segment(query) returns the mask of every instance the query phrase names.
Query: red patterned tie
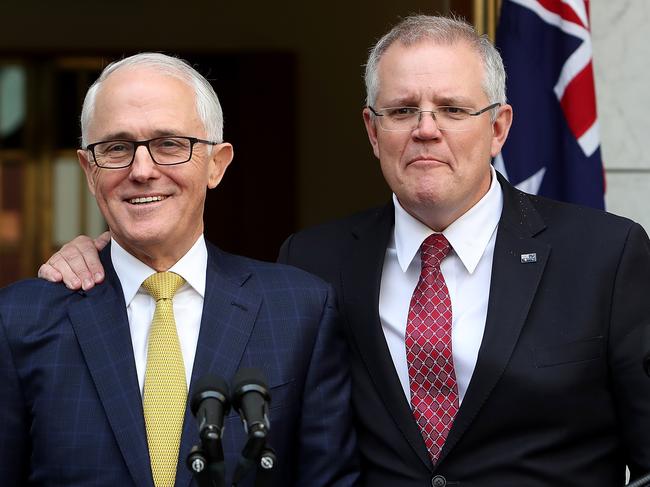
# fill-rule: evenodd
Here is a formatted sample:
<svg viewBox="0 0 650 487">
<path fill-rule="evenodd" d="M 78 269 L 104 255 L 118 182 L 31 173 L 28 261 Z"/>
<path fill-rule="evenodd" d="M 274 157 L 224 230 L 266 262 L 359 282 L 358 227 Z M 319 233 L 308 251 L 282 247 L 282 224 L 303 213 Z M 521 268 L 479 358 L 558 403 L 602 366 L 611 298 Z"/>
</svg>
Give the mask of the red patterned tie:
<svg viewBox="0 0 650 487">
<path fill-rule="evenodd" d="M 436 463 L 459 407 L 457 386 L 452 358 L 452 312 L 450 296 L 443 276 L 440 269 L 441 262 L 450 250 L 450 244 L 442 234 L 432 234 L 421 245 L 421 255 L 422 267 L 419 281 L 412 295 L 408 317 L 405 340 L 413 415 L 419 427 L 433 463 Z"/>
</svg>

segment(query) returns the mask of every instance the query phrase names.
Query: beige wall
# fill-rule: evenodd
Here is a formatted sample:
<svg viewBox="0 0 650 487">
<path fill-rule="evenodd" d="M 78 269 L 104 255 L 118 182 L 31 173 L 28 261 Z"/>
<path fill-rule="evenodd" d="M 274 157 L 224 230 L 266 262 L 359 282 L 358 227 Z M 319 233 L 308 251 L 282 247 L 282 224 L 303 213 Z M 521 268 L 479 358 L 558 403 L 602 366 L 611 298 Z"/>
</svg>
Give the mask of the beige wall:
<svg viewBox="0 0 650 487">
<path fill-rule="evenodd" d="M 650 154 L 647 149 L 648 134 L 650 130 L 650 118 L 647 111 L 650 106 L 650 68 L 647 26 L 650 21 L 650 3 L 645 0 L 630 0 L 623 2 L 611 2 L 607 0 L 591 0 L 591 11 L 594 66 L 599 120 L 601 133 L 602 151 L 607 181 L 606 204 L 608 211 L 632 218 L 643 225 L 650 233 Z"/>
</svg>

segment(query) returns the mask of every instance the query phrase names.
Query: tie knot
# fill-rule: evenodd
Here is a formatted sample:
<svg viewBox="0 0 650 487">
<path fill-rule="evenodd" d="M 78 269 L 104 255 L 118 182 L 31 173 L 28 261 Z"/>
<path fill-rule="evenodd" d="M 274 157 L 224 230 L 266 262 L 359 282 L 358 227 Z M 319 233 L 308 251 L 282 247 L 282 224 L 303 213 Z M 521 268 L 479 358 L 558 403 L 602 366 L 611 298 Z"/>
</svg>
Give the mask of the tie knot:
<svg viewBox="0 0 650 487">
<path fill-rule="evenodd" d="M 177 291 L 186 281 L 178 274 L 171 272 L 159 272 L 150 276 L 143 282 L 142 286 L 154 299 L 156 301 L 163 299 L 172 299 Z"/>
<path fill-rule="evenodd" d="M 451 247 L 448 241 L 444 235 L 440 233 L 435 233 L 426 238 L 421 245 L 421 254 L 422 268 L 431 267 L 439 268 L 442 261 L 449 252 Z"/>
</svg>

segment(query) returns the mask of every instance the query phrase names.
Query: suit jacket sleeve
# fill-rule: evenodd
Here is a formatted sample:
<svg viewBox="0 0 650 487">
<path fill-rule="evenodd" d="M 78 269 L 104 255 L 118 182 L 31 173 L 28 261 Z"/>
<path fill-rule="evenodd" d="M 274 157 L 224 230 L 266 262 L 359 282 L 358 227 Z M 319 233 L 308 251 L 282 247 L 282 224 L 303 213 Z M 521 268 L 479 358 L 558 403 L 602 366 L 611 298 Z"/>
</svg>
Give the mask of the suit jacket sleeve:
<svg viewBox="0 0 650 487">
<path fill-rule="evenodd" d="M 635 224 L 631 228 L 620 258 L 620 262 L 614 284 L 610 326 L 609 351 L 616 407 L 628 453 L 627 460 L 633 479 L 650 471 L 650 441 L 647 436 L 650 429 L 650 379 L 645 373 L 642 365 L 644 359 L 650 352 L 650 242 L 645 232 L 640 226 Z"/>
<path fill-rule="evenodd" d="M 333 295 L 333 291 L 330 286 L 327 296 L 306 377 L 301 411 L 298 467 L 296 486 L 334 486 L 341 487 L 355 484 L 358 472 L 358 466 L 356 454 L 356 439 L 352 426 L 350 394 L 349 360 L 346 345 L 339 322 Z"/>
<path fill-rule="evenodd" d="M 26 410 L 12 354 L 8 341 L 2 314 L 0 312 L 0 476 L 3 486 L 21 486 L 27 484 L 27 478 L 30 454 L 28 440 L 28 427 Z"/>
</svg>

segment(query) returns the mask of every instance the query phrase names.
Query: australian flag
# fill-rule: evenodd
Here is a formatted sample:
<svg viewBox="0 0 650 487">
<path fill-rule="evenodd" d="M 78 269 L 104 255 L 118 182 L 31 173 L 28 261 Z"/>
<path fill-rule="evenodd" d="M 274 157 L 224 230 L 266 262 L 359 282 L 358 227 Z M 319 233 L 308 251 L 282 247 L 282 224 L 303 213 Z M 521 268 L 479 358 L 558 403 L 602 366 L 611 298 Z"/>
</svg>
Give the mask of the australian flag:
<svg viewBox="0 0 650 487">
<path fill-rule="evenodd" d="M 509 137 L 500 155 L 495 158 L 494 165 L 512 183 L 524 191 L 597 208 L 604 208 L 604 175 L 600 151 L 600 143 L 596 108 L 588 0 L 503 0 L 497 34 L 497 46 L 501 52 L 507 75 L 507 94 L 509 103 L 513 106 L 514 118 Z"/>
</svg>

